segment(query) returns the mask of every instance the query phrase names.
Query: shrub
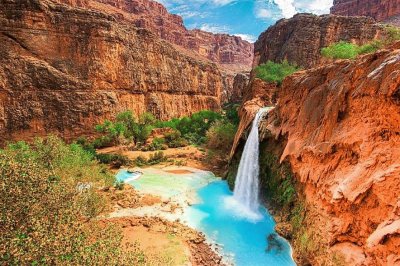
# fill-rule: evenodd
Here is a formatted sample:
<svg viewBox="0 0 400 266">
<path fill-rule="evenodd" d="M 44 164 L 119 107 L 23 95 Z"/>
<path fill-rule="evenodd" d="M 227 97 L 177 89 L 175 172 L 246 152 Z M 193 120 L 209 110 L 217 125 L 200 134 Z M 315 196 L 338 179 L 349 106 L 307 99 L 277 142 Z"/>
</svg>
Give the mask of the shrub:
<svg viewBox="0 0 400 266">
<path fill-rule="evenodd" d="M 373 41 L 364 45 L 358 47 L 358 54 L 364 54 L 373 53 L 380 49 L 382 46 L 382 42 L 377 40 L 376 40 L 374 41 Z"/>
<path fill-rule="evenodd" d="M 166 140 L 163 138 L 156 138 L 154 139 L 153 139 L 152 143 L 148 146 L 148 150 L 154 151 L 159 150 L 164 150 L 168 148 L 168 145 L 165 144 Z"/>
<path fill-rule="evenodd" d="M 392 43 L 392 42 L 400 40 L 400 28 L 390 25 L 385 25 L 384 29 L 387 35 L 387 42 Z"/>
<path fill-rule="evenodd" d="M 382 47 L 382 42 L 376 40 L 361 46 L 354 44 L 342 41 L 333 44 L 321 50 L 321 54 L 325 57 L 333 59 L 352 59 L 356 58 L 360 54 L 372 53 L 376 51 Z"/>
<path fill-rule="evenodd" d="M 277 63 L 270 61 L 264 64 L 259 65 L 259 66 L 255 69 L 257 77 L 265 81 L 270 82 L 277 82 L 275 83 L 281 84 L 285 77 L 286 77 L 301 69 L 294 65 L 290 64 L 287 60 L 285 60 L 281 63 Z"/>
<path fill-rule="evenodd" d="M 152 165 L 158 164 L 167 160 L 167 159 L 162 151 L 158 151 L 160 152 L 155 152 L 155 153 L 150 155 L 148 161 L 147 159 L 147 164 Z"/>
<path fill-rule="evenodd" d="M 228 154 L 233 144 L 233 141 L 236 133 L 237 127 L 231 123 L 220 120 L 214 123 L 207 132 L 206 137 L 207 137 L 206 146 L 210 149 L 223 154 Z"/>
<path fill-rule="evenodd" d="M 357 47 L 355 44 L 350 43 L 342 41 L 339 42 L 331 45 L 325 48 L 323 48 L 321 52 L 323 56 L 328 58 L 335 59 L 352 59 L 356 58 L 358 54 Z"/>
<path fill-rule="evenodd" d="M 116 168 L 119 168 L 124 165 L 129 165 L 130 163 L 130 161 L 128 157 L 120 154 L 96 154 L 95 156 L 96 158 L 100 163 L 109 164 Z"/>
<path fill-rule="evenodd" d="M 140 155 L 135 159 L 135 164 L 140 167 L 143 166 L 147 165 L 147 160 L 144 156 Z"/>
<path fill-rule="evenodd" d="M 122 235 L 117 227 L 100 225 L 93 217 L 104 211 L 110 204 L 96 191 L 96 187 L 109 186 L 116 180 L 113 176 L 104 171 L 103 167 L 93 160 L 93 155 L 86 151 L 78 144 L 67 145 L 56 137 L 49 137 L 44 139 L 38 139 L 31 145 L 24 143 L 11 144 L 0 152 L 0 226 L 1 230 L 0 239 L 0 264 L 11 265 L 93 265 L 103 265 L 107 264 L 118 265 L 142 265 L 146 262 L 143 254 L 136 249 L 129 251 L 123 250 L 121 245 Z M 78 189 L 80 185 L 85 185 L 85 190 Z"/>
<path fill-rule="evenodd" d="M 238 112 L 238 108 L 241 106 L 237 104 L 235 104 L 231 105 L 225 106 L 224 110 L 225 110 L 226 119 L 230 122 L 235 125 L 239 125 L 240 122 L 240 118 Z"/>
<path fill-rule="evenodd" d="M 188 141 L 182 137 L 180 132 L 176 130 L 174 130 L 174 131 L 166 133 L 165 136 L 164 136 L 167 143 L 168 147 L 173 148 L 184 147 L 188 145 Z"/>
</svg>

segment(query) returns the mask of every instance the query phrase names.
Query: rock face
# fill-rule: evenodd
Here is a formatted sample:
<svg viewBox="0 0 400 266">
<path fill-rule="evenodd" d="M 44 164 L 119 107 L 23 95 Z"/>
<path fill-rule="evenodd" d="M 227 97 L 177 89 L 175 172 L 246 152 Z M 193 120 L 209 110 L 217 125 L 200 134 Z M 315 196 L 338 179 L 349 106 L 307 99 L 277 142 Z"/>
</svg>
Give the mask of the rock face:
<svg viewBox="0 0 400 266">
<path fill-rule="evenodd" d="M 400 2 L 397 0 L 334 0 L 333 5 L 331 9 L 332 14 L 347 16 L 366 16 L 374 18 L 377 21 L 385 21 L 389 20 L 392 21 L 395 17 L 400 18 Z M 395 24 L 400 25 L 399 21 L 395 20 Z"/>
<path fill-rule="evenodd" d="M 66 137 L 72 137 L 92 131 L 94 124 L 119 112 L 128 109 L 137 114 L 150 111 L 161 119 L 185 115 L 204 109 L 216 110 L 220 108 L 222 81 L 221 74 L 216 65 L 186 55 L 148 31 L 132 27 L 131 23 L 121 20 L 103 12 L 73 7 L 44 0 L 3 0 L 0 9 L 0 140 L 16 138 L 20 139 L 52 132 L 60 132 Z M 81 4 L 88 1 L 76 1 L 72 4 Z"/>
<path fill-rule="evenodd" d="M 283 19 L 262 33 L 255 44 L 254 51 L 255 53 L 253 66 L 256 66 L 269 60 L 276 62 L 280 62 L 286 59 L 290 62 L 298 65 L 304 68 L 308 68 L 316 66 L 324 62 L 321 56 L 321 49 L 331 44 L 342 40 L 360 44 L 365 43 L 379 36 L 380 32 L 380 27 L 376 24 L 372 18 L 360 17 L 348 17 L 328 15 L 319 16 L 308 14 L 298 14 L 290 19 Z"/>
<path fill-rule="evenodd" d="M 266 126 L 272 135 L 272 142 L 284 139 L 284 151 L 280 158 L 289 162 L 297 180 L 303 188 L 306 210 L 305 221 L 319 245 L 324 245 L 321 250 L 327 249 L 326 255 L 336 253 L 342 254 L 346 265 L 396 265 L 400 263 L 400 200 L 397 193 L 400 187 L 400 100 L 400 42 L 392 48 L 361 57 L 354 61 L 345 60 L 310 70 L 299 72 L 285 79 L 282 86 L 278 91 L 278 103 Z M 263 97 L 270 97 L 270 90 L 265 89 L 264 95 L 259 91 L 253 95 L 254 99 L 244 103 L 241 113 L 244 122 L 253 120 L 255 104 L 251 102 Z M 310 255 L 311 265 L 327 265 L 326 257 L 321 257 Z M 254 108 L 245 108 L 251 104 Z"/>
<path fill-rule="evenodd" d="M 147 29 L 156 34 L 161 38 L 169 42 L 184 48 L 191 54 L 206 58 L 227 68 L 235 70 L 250 70 L 253 56 L 253 45 L 239 37 L 225 34 L 214 34 L 199 30 L 187 30 L 184 25 L 181 16 L 170 14 L 163 5 L 152 0 L 82 0 L 78 1 L 66 0 L 59 0 L 57 1 L 72 5 L 104 11 L 108 13 L 112 13 L 116 18 L 131 22 L 134 26 Z"/>
</svg>

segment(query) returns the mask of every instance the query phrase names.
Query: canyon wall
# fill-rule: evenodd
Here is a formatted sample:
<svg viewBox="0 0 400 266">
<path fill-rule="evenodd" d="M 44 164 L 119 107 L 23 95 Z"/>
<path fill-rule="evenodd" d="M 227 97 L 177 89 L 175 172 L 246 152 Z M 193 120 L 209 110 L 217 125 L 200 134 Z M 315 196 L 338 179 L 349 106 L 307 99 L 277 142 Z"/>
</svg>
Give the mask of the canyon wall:
<svg viewBox="0 0 400 266">
<path fill-rule="evenodd" d="M 133 27 L 129 21 L 117 20 L 107 13 L 79 8 L 44 0 L 2 0 L 0 10 L 0 140 L 23 139 L 52 132 L 61 132 L 66 138 L 92 132 L 93 125 L 106 118 L 112 117 L 118 112 L 129 109 L 136 114 L 151 110 L 159 119 L 167 119 L 172 117 L 186 115 L 204 109 L 218 110 L 221 104 L 222 76 L 216 65 L 209 62 L 188 56 L 147 30 Z"/>
<path fill-rule="evenodd" d="M 347 16 L 366 16 L 374 18 L 376 21 L 383 22 L 389 21 L 396 25 L 400 26 L 400 2 L 397 0 L 334 0 L 333 5 L 331 9 L 332 14 Z"/>
<path fill-rule="evenodd" d="M 113 15 L 118 19 L 129 21 L 136 27 L 147 29 L 167 41 L 185 49 L 187 53 L 208 59 L 220 65 L 225 68 L 237 71 L 250 70 L 253 56 L 253 45 L 237 36 L 225 34 L 215 34 L 196 29 L 192 30 L 186 29 L 180 16 L 168 13 L 167 9 L 163 5 L 152 0 L 56 0 L 59 2 L 71 5 L 103 11 Z"/>
<path fill-rule="evenodd" d="M 325 62 L 321 55 L 321 49 L 341 40 L 361 44 L 365 43 L 379 36 L 381 29 L 372 18 L 360 17 L 350 17 L 327 15 L 319 16 L 308 14 L 297 14 L 293 18 L 287 19 L 282 19 L 262 33 L 254 45 L 254 58 L 253 67 L 271 60 L 275 62 L 280 62 L 286 59 L 291 63 L 294 63 L 303 68 L 311 68 Z"/>
<path fill-rule="evenodd" d="M 294 174 L 294 178 L 301 188 L 298 193 L 304 200 L 304 220 L 302 227 L 305 232 L 301 237 L 302 246 L 295 246 L 295 251 L 306 248 L 307 260 L 313 265 L 327 265 L 335 260 L 346 265 L 399 265 L 400 258 L 400 200 L 396 192 L 400 190 L 400 101 L 400 43 L 396 43 L 392 48 L 363 56 L 354 61 L 344 60 L 317 68 L 299 72 L 287 77 L 279 89 L 271 88 L 267 85 L 253 86 L 244 102 L 240 113 L 242 120 L 233 152 L 243 133 L 252 120 L 257 109 L 270 103 L 271 95 L 277 93 L 278 104 L 263 124 L 262 131 L 267 131 L 267 146 L 283 145 L 283 152 L 279 154 L 281 162 L 288 162 Z"/>
</svg>

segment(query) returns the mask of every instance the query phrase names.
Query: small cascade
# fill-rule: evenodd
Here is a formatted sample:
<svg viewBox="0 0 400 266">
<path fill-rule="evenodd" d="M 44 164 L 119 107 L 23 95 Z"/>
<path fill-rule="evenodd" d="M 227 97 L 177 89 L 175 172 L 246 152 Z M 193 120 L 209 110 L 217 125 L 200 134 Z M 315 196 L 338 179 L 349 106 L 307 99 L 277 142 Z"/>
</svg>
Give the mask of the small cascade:
<svg viewBox="0 0 400 266">
<path fill-rule="evenodd" d="M 234 200 L 244 208 L 244 212 L 252 214 L 258 214 L 259 202 L 258 200 L 259 196 L 259 131 L 258 129 L 259 123 L 265 113 L 267 113 L 273 109 L 273 107 L 266 107 L 268 108 L 263 108 L 258 111 L 252 125 L 251 130 L 244 148 L 237 174 L 234 191 Z"/>
</svg>

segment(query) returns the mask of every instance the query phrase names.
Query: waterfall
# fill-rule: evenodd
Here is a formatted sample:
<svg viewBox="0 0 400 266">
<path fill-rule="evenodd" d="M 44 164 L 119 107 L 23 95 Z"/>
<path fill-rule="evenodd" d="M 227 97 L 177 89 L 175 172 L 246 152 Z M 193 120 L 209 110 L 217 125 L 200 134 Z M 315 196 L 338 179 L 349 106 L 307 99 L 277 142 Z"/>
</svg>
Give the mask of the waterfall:
<svg viewBox="0 0 400 266">
<path fill-rule="evenodd" d="M 252 125 L 250 133 L 246 142 L 240 162 L 236 179 L 233 198 L 237 203 L 241 205 L 245 212 L 252 214 L 258 214 L 259 202 L 258 200 L 259 196 L 259 131 L 258 129 L 259 123 L 262 118 L 264 113 L 268 112 L 274 108 L 272 107 L 266 107 L 268 108 L 263 108 L 258 111 Z"/>
</svg>

